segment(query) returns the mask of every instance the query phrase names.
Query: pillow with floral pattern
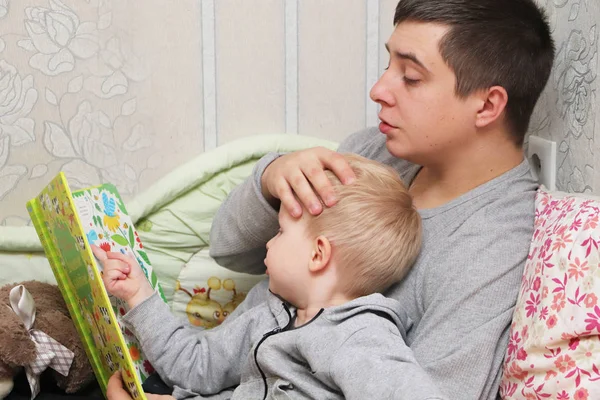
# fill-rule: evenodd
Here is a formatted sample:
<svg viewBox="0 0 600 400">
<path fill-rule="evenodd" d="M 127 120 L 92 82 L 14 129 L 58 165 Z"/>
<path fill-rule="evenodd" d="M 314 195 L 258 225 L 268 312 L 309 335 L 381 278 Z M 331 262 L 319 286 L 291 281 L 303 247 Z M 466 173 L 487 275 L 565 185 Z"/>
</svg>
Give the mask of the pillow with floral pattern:
<svg viewBox="0 0 600 400">
<path fill-rule="evenodd" d="M 543 186 L 536 195 L 535 229 L 513 318 L 501 385 L 500 394 L 503 399 L 532 399 L 585 400 L 600 399 L 600 305 L 598 299 L 600 292 L 599 246 L 600 242 L 600 199 L 588 196 L 547 191 Z"/>
</svg>

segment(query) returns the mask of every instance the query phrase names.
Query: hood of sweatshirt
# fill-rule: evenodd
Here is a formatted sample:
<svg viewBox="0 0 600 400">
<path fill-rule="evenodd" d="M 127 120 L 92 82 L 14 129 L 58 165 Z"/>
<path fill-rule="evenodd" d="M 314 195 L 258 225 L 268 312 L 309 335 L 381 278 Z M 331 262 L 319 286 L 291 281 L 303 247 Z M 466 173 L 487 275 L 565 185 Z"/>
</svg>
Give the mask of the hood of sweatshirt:
<svg viewBox="0 0 600 400">
<path fill-rule="evenodd" d="M 378 293 L 357 298 L 341 305 L 333 306 L 322 309 L 308 324 L 321 318 L 324 318 L 336 323 L 340 323 L 359 314 L 368 312 L 377 314 L 389 320 L 395 324 L 403 338 L 406 339 L 406 334 L 413 322 L 399 302 L 393 299 L 386 297 Z M 296 308 L 271 292 L 268 301 L 272 312 L 278 323 L 281 329 L 289 325 L 296 312 Z"/>
</svg>

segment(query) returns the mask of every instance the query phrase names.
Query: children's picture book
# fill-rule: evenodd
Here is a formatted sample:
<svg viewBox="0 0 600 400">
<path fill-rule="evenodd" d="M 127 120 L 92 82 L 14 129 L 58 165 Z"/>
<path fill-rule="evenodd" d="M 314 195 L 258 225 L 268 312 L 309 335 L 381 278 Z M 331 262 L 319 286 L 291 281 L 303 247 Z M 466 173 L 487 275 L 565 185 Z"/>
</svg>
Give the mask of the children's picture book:
<svg viewBox="0 0 600 400">
<path fill-rule="evenodd" d="M 38 195 L 27 203 L 27 208 L 58 284 L 80 336 L 100 386 L 105 394 L 108 380 L 114 372 L 120 370 L 126 387 L 134 399 L 145 399 L 141 385 L 154 369 L 146 359 L 137 340 L 122 322 L 122 316 L 129 310 L 126 303 L 108 294 L 102 282 L 102 267 L 93 255 L 90 245 L 94 244 L 106 250 L 134 256 L 154 288 L 164 301 L 165 299 L 147 254 L 115 186 L 107 184 L 71 192 L 64 174 L 60 172 Z"/>
</svg>

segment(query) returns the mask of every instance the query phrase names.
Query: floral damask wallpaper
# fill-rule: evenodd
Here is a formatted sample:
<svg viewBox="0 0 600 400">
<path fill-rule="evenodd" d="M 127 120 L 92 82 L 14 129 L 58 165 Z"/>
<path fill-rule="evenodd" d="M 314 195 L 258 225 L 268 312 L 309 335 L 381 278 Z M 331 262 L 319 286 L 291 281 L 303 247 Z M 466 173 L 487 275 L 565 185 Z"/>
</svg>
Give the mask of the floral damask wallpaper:
<svg viewBox="0 0 600 400">
<path fill-rule="evenodd" d="M 539 103 L 530 128 L 532 133 L 557 142 L 558 152 L 557 189 L 572 192 L 600 192 L 600 151 L 596 143 L 596 134 L 600 138 L 598 87 L 598 41 L 599 29 L 597 24 L 600 19 L 600 3 L 596 0 L 539 0 L 547 9 L 556 43 L 557 53 L 552 75 Z"/>
<path fill-rule="evenodd" d="M 0 0 L 0 224 L 19 225 L 28 222 L 23 202 L 33 196 L 61 169 L 66 173 L 72 186 L 76 188 L 107 182 L 114 182 L 125 197 L 129 197 L 180 163 L 202 151 L 202 144 L 199 111 L 195 120 L 185 116 L 185 124 L 178 123 L 179 132 L 168 121 L 183 121 L 182 113 L 189 110 L 166 103 L 171 97 L 198 98 L 200 77 L 190 73 L 186 78 L 191 95 L 182 91 L 172 95 L 150 91 L 160 77 L 177 87 L 177 77 L 156 76 L 160 63 L 153 63 L 157 53 L 169 48 L 165 44 L 155 40 L 150 53 L 146 41 L 154 39 L 149 33 L 165 10 L 156 6 L 154 13 L 143 12 L 143 8 L 153 6 L 151 1 L 135 9 L 118 1 L 102 0 L 42 0 L 38 1 Z M 199 22 L 187 24 L 190 43 L 198 45 L 200 32 Z M 178 17 L 188 13 L 194 2 L 180 2 Z M 147 18 L 141 23 L 136 23 L 136 16 Z M 159 108 L 166 108 L 169 113 L 156 113 Z M 169 159 L 164 159 L 163 154 L 174 155 Z M 189 141 L 199 144 L 190 148 Z M 164 56 L 176 55 L 167 51 Z M 178 33 L 175 26 L 170 32 Z M 202 108 L 196 100 L 198 111 Z"/>
</svg>

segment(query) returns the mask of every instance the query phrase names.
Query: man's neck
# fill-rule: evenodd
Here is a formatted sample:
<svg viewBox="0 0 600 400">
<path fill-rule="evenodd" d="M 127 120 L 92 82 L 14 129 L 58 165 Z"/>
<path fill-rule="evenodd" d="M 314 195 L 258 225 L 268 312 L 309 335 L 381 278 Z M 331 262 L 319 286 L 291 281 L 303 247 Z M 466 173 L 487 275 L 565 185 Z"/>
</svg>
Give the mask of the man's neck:
<svg viewBox="0 0 600 400">
<path fill-rule="evenodd" d="M 409 190 L 418 209 L 425 209 L 438 207 L 503 174 L 520 164 L 523 159 L 523 149 L 507 140 L 500 140 L 496 142 L 488 142 L 484 146 L 474 145 L 452 159 L 445 159 L 440 163 L 433 163 L 423 166 L 411 184 Z"/>
</svg>

